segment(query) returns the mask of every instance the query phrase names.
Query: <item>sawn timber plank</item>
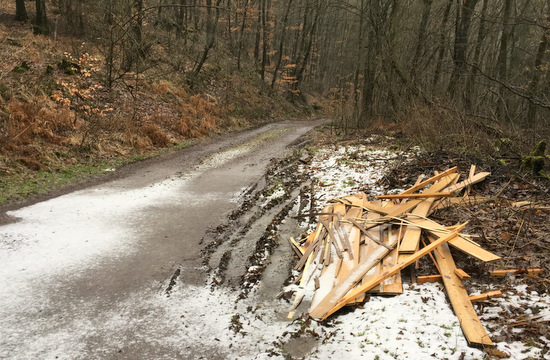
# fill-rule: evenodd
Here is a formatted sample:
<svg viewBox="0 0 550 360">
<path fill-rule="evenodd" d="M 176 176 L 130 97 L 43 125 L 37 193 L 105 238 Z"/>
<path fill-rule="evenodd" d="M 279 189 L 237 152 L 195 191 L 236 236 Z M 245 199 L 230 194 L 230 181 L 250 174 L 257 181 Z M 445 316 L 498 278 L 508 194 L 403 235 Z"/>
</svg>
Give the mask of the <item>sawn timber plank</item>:
<svg viewBox="0 0 550 360">
<path fill-rule="evenodd" d="M 453 309 L 460 322 L 463 332 L 469 344 L 481 346 L 492 346 L 493 343 L 482 325 L 465 289 L 460 279 L 455 273 L 456 266 L 453 259 L 450 251 L 448 245 L 444 244 L 439 247 L 445 259 L 435 250 L 434 255 L 439 265 L 444 284 Z"/>
</svg>

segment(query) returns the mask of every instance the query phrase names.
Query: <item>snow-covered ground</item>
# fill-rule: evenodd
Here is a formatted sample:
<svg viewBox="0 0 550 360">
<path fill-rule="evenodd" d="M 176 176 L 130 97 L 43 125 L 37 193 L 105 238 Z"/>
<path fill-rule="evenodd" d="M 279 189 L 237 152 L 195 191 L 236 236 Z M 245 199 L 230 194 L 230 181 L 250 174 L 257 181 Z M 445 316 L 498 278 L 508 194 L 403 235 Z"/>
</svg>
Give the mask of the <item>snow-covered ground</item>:
<svg viewBox="0 0 550 360">
<path fill-rule="evenodd" d="M 133 249 L 135 236 L 140 230 L 139 210 L 159 203 L 200 200 L 181 198 L 187 180 L 176 177 L 146 188 L 124 191 L 88 190 L 68 195 L 10 213 L 21 221 L 0 227 L 0 359 L 66 359 L 119 358 L 130 347 L 156 348 L 154 357 L 143 352 L 140 358 L 192 358 L 284 359 L 288 356 L 316 359 L 356 358 L 373 359 L 482 359 L 485 352 L 468 346 L 440 284 L 405 284 L 403 295 L 393 297 L 373 297 L 360 308 L 338 314 L 324 324 L 302 319 L 292 322 L 285 318 L 291 304 L 281 299 L 260 300 L 253 292 L 245 299 L 239 299 L 239 292 L 225 287 L 198 286 L 177 282 L 168 295 L 158 290 L 158 284 L 149 284 L 114 304 L 97 318 L 91 318 L 89 304 L 82 303 L 69 319 L 60 317 L 57 323 L 46 323 L 39 312 L 51 305 L 46 288 L 54 288 L 60 277 L 77 277 L 99 259 L 113 259 Z M 331 198 L 367 189 L 370 196 L 387 191 L 377 183 L 394 161 L 405 161 L 411 155 L 361 145 L 315 149 L 312 165 L 301 168 L 305 176 L 316 180 L 316 203 L 320 205 Z M 528 318 L 535 304 L 548 311 L 550 296 L 526 292 L 526 287 L 520 285 L 505 291 L 503 298 L 491 300 L 480 315 L 491 336 L 498 335 L 504 326 L 495 320 L 503 312 L 521 309 Z M 510 354 L 512 359 L 544 358 L 539 345 L 550 342 L 548 338 L 497 344 L 497 348 Z M 67 211 L 69 203 L 81 203 L 79 212 Z M 302 339 L 302 349 L 290 347 L 297 339 Z M 25 311 L 26 326 L 21 326 L 21 308 Z M 284 190 L 276 189 L 269 198 L 281 196 Z M 218 157 L 210 162 L 226 161 Z"/>
</svg>

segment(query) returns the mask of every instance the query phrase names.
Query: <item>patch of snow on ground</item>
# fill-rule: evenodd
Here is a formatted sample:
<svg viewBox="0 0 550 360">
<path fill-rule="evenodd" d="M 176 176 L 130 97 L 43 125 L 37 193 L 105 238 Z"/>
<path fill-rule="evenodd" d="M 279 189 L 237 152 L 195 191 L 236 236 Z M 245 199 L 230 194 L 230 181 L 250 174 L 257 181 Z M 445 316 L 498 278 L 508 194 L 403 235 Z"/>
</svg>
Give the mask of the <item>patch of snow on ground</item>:
<svg viewBox="0 0 550 360">
<path fill-rule="evenodd" d="M 498 338 L 502 334 L 505 327 L 509 326 L 513 326 L 512 331 L 519 334 L 523 333 L 525 326 L 518 325 L 514 327 L 514 323 L 525 320 L 527 321 L 531 319 L 535 321 L 546 320 L 550 319 L 550 296 L 547 294 L 541 295 L 534 291 L 527 291 L 527 285 L 517 285 L 513 288 L 502 292 L 503 296 L 499 298 L 493 298 L 485 305 L 481 311 L 480 317 L 485 326 L 492 338 Z M 497 347 L 502 351 L 509 353 L 511 359 L 542 358 L 541 349 L 533 344 L 543 344 L 550 341 L 550 336 L 545 337 L 547 338 L 533 339 L 531 343 L 518 341 L 508 342 L 496 342 Z M 476 291 L 471 294 L 481 293 Z"/>
<path fill-rule="evenodd" d="M 348 313 L 338 315 L 333 328 L 321 326 L 323 333 L 332 335 L 316 349 L 311 358 L 325 359 L 343 356 L 350 358 L 357 358 L 402 359 L 420 359 L 431 358 L 436 354 L 438 359 L 460 359 L 463 352 L 467 359 L 484 357 L 482 351 L 468 347 L 457 319 L 445 298 L 445 294 L 438 284 L 408 285 L 404 283 L 404 291 L 402 295 L 390 297 L 372 296 L 362 309 L 358 308 Z"/>
<path fill-rule="evenodd" d="M 411 154 L 400 152 L 394 152 L 384 148 L 376 148 L 363 145 L 358 146 L 341 146 L 334 149 L 328 148 L 323 148 L 317 151 L 310 166 L 310 176 L 316 180 L 316 194 L 317 200 L 323 203 L 335 197 L 347 195 L 362 190 L 370 196 L 382 194 L 387 190 L 376 184 L 386 174 L 390 167 L 398 161 L 406 161 Z"/>
</svg>

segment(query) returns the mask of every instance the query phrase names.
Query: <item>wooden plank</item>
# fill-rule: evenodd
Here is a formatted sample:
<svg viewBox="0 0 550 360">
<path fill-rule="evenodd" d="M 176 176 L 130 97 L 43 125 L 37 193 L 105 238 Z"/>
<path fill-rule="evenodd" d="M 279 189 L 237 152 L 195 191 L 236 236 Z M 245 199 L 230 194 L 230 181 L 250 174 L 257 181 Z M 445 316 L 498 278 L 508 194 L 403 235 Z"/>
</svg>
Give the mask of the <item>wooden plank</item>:
<svg viewBox="0 0 550 360">
<path fill-rule="evenodd" d="M 442 275 L 438 274 L 440 275 L 417 276 L 417 282 L 418 284 L 429 283 L 439 282 L 442 281 Z"/>
<path fill-rule="evenodd" d="M 468 274 L 463 270 L 458 268 L 454 270 L 454 273 L 462 280 L 470 280 L 471 278 L 469 274 Z M 441 258 L 444 258 L 444 255 L 440 255 L 442 254 L 439 255 L 443 257 Z"/>
<path fill-rule="evenodd" d="M 371 268 L 382 260 L 390 251 L 384 247 L 378 246 L 378 247 L 369 258 L 362 262 L 356 267 L 353 270 L 346 279 L 344 279 L 335 286 L 330 293 L 323 298 L 316 307 L 310 309 L 309 316 L 316 318 L 321 318 L 323 314 L 335 304 L 358 283 Z M 353 300 L 357 297 L 356 295 Z"/>
<path fill-rule="evenodd" d="M 398 262 L 399 245 L 400 239 L 401 234 L 399 232 L 396 234 L 392 234 L 392 227 L 390 226 L 387 234 L 385 243 L 390 243 L 395 241 L 391 237 L 396 236 L 395 244 L 396 242 L 397 246 L 382 260 L 382 271 L 386 271 L 390 269 L 395 266 Z M 380 292 L 387 295 L 395 295 L 403 293 L 402 280 L 400 271 L 394 275 L 381 283 L 381 288 Z M 402 228 L 399 226 L 399 230 Z"/>
<path fill-rule="evenodd" d="M 456 173 L 458 168 L 456 166 L 454 167 L 449 169 L 424 181 L 423 181 L 400 193 L 401 194 L 410 194 L 415 192 L 416 191 L 421 189 L 430 184 L 431 184 L 444 177 L 451 174 Z"/>
<path fill-rule="evenodd" d="M 416 200 L 412 200 L 405 203 L 393 207 L 392 211 L 388 212 L 387 215 L 389 217 L 397 217 L 411 210 L 423 202 L 429 201 L 429 199 L 423 200 L 418 199 Z M 432 185 L 429 189 L 425 190 L 425 193 L 429 193 L 428 194 L 440 192 L 442 190 L 458 176 L 458 174 L 452 174 L 442 178 L 438 183 Z"/>
<path fill-rule="evenodd" d="M 482 261 L 488 262 L 500 259 L 501 257 L 484 249 L 470 241 L 460 236 L 448 242 L 452 246 Z M 414 223 L 420 227 L 426 229 L 435 236 L 438 237 L 445 233 L 445 232 L 449 230 L 442 225 L 430 219 L 414 219 L 409 217 L 408 220 Z"/>
<path fill-rule="evenodd" d="M 437 193 L 424 193 L 402 194 L 394 194 L 376 195 L 377 199 L 397 199 L 418 198 L 428 198 L 447 197 L 454 196 L 454 194 L 449 192 L 439 192 Z"/>
<path fill-rule="evenodd" d="M 447 188 L 446 191 L 451 192 L 458 192 L 468 186 L 470 186 L 477 183 L 482 181 L 492 173 L 489 172 L 481 172 L 467 179 L 454 185 Z"/>
<path fill-rule="evenodd" d="M 490 276 L 505 276 L 508 274 L 514 275 L 525 274 L 531 276 L 542 273 L 544 269 L 540 268 L 530 268 L 528 269 L 509 269 L 495 270 L 490 272 Z"/>
<path fill-rule="evenodd" d="M 494 291 L 493 291 L 476 295 L 473 295 L 469 296 L 470 303 L 471 302 L 478 302 L 487 300 L 491 298 L 500 297 L 502 297 L 502 292 L 498 290 Z"/>
<path fill-rule="evenodd" d="M 338 201 L 349 205 L 355 207 L 359 207 L 367 211 L 373 211 L 385 215 L 389 209 L 385 209 L 382 207 L 372 202 L 370 202 L 365 199 L 359 198 L 355 195 L 351 195 L 345 197 L 332 199 L 335 201 Z"/>
<path fill-rule="evenodd" d="M 407 230 L 401 243 L 399 253 L 402 254 L 413 253 L 418 250 L 421 232 L 421 228 L 413 226 L 407 226 Z M 423 201 L 413 210 L 412 215 L 416 217 L 426 217 L 430 211 L 435 198 L 430 198 Z M 454 174 L 445 177 L 424 192 L 428 194 L 433 194 L 437 193 L 448 185 L 457 178 L 458 174 Z"/>
<path fill-rule="evenodd" d="M 445 257 L 445 260 L 440 256 L 438 252 L 433 252 L 440 267 L 443 280 L 447 293 L 454 311 L 459 320 L 464 334 L 467 340 L 470 345 L 487 346 L 492 346 L 493 343 L 481 323 L 465 289 L 460 279 L 455 273 L 456 266 L 448 246 L 445 244 L 441 246 L 441 250 Z"/>
<path fill-rule="evenodd" d="M 351 252 L 351 244 L 348 244 L 350 250 L 342 252 L 342 262 L 339 270 L 337 274 L 337 282 L 341 281 L 341 279 L 345 278 L 348 274 L 354 267 L 354 262 L 353 255 Z M 346 212 L 345 205 L 341 204 L 335 204 L 334 206 L 335 212 L 342 216 L 346 216 Z M 348 234 L 341 234 L 341 236 L 349 236 L 349 233 L 351 230 L 352 225 L 348 223 L 344 223 L 341 229 L 342 232 L 346 232 Z M 355 208 L 354 211 L 359 210 L 358 208 Z M 344 243 L 342 246 L 346 246 Z"/>
<path fill-rule="evenodd" d="M 433 250 L 438 246 L 445 243 L 458 236 L 459 230 L 460 232 L 467 223 L 463 223 L 457 230 L 443 236 L 419 251 L 412 256 L 405 262 L 397 264 L 397 265 L 389 270 L 382 273 L 377 278 L 373 279 L 348 293 L 347 295 L 339 300 L 335 303 L 332 301 L 326 303 L 324 307 L 319 307 L 315 317 L 325 319 L 336 311 L 355 299 L 358 295 L 366 292 L 411 264 Z M 331 304 L 335 304 L 332 308 L 328 308 Z M 319 316 L 322 312 L 323 315 Z M 335 300 L 333 298 L 329 300 Z"/>
</svg>

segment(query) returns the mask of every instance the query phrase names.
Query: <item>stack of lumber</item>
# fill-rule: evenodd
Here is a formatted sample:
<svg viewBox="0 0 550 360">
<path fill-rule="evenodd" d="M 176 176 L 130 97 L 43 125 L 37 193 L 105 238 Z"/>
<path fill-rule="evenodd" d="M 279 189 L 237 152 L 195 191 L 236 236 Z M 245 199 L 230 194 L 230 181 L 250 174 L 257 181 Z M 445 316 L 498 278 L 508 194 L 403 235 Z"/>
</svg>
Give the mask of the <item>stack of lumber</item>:
<svg viewBox="0 0 550 360">
<path fill-rule="evenodd" d="M 295 310 L 309 290 L 314 290 L 308 313 L 312 318 L 325 319 L 343 307 L 364 301 L 366 293 L 395 295 L 403 292 L 401 271 L 425 255 L 429 255 L 435 263 L 443 281 L 451 303 L 469 343 L 479 345 L 493 345 L 480 322 L 462 282 L 468 275 L 455 266 L 448 244 L 482 261 L 492 261 L 500 258 L 496 255 L 483 249 L 465 234 L 461 233 L 466 224 L 446 227 L 428 218 L 435 209 L 452 205 L 460 194 L 463 200 L 468 196 L 469 186 L 486 178 L 490 174 L 486 172 L 475 173 L 474 166 L 461 182 L 455 166 L 422 182 L 422 176 L 414 186 L 396 195 L 379 196 L 376 201 L 368 201 L 365 194 L 356 194 L 334 199 L 320 212 L 316 230 L 300 243 L 291 238 L 291 243 L 300 259 L 294 269 L 301 270 L 299 285 L 289 317 L 293 317 Z"/>
</svg>

